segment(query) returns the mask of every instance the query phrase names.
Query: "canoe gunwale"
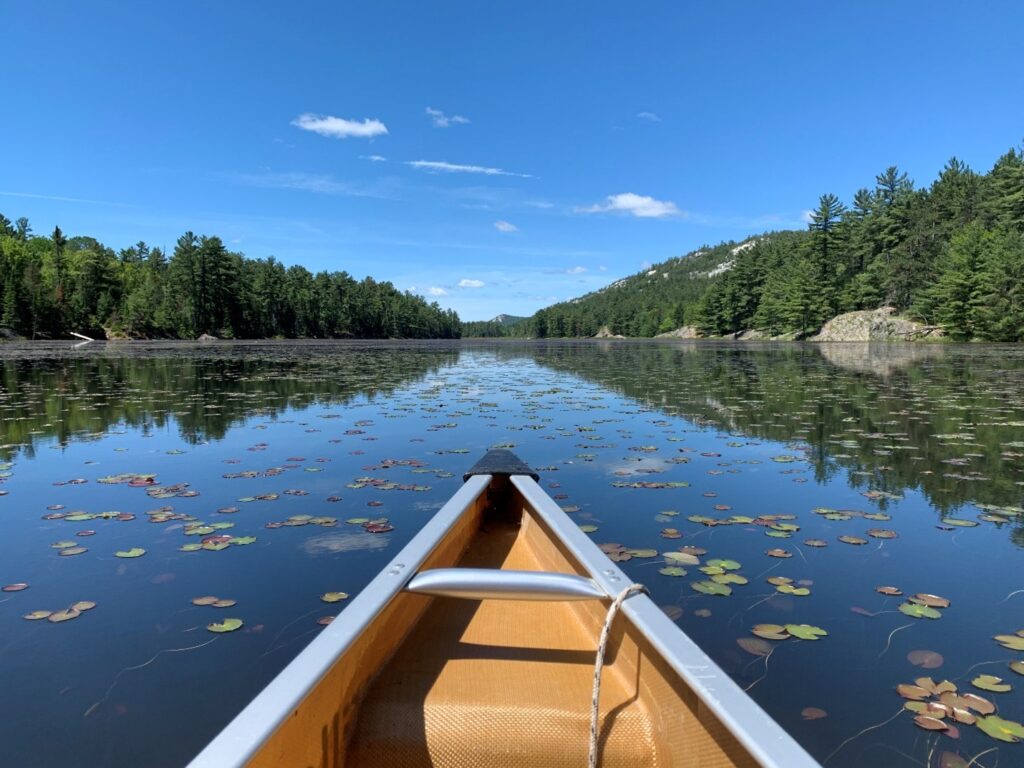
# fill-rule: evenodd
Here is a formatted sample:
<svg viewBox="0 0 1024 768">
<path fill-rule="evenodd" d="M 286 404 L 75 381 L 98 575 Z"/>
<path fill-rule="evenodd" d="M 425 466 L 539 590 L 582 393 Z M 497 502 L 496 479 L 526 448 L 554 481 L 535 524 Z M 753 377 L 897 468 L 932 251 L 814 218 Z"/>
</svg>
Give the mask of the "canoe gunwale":
<svg viewBox="0 0 1024 768">
<path fill-rule="evenodd" d="M 623 602 L 622 613 L 643 634 L 671 668 L 760 764 L 765 768 L 820 768 L 820 764 L 777 723 L 645 594 L 638 594 Z M 598 584 L 611 595 L 617 595 L 634 581 L 615 565 L 530 476 L 514 476 L 509 479 L 526 502 Z"/>
<path fill-rule="evenodd" d="M 404 588 L 455 525 L 488 489 L 492 479 L 490 475 L 477 475 L 469 478 L 449 500 L 349 604 L 343 612 L 344 620 L 332 622 L 273 679 L 189 764 L 187 768 L 242 768 L 253 758 L 263 745 L 320 682 L 338 660 L 357 640 L 363 632 Z"/>
</svg>

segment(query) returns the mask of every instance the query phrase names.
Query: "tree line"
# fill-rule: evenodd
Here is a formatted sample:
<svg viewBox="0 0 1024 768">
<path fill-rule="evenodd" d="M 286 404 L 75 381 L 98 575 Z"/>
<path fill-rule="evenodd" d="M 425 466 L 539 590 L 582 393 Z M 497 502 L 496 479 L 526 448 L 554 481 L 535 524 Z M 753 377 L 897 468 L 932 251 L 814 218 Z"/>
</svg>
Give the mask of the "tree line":
<svg viewBox="0 0 1024 768">
<path fill-rule="evenodd" d="M 703 335 L 724 336 L 754 328 L 768 335 L 802 337 L 816 332 L 828 319 L 845 312 L 890 306 L 919 321 L 942 327 L 955 340 L 1024 341 L 1024 149 L 1011 149 L 986 173 L 979 173 L 953 157 L 930 186 L 919 188 L 895 166 L 877 175 L 872 186 L 857 190 L 848 206 L 833 194 L 822 194 L 805 230 L 769 233 L 737 248 L 730 243 L 654 266 L 650 272 L 624 280 L 621 285 L 541 310 L 530 319 L 529 332 L 535 336 L 589 336 L 605 325 L 614 333 L 630 336 L 650 336 L 684 325 L 694 325 Z M 686 274 L 677 274 L 680 262 L 686 265 Z"/>
<path fill-rule="evenodd" d="M 219 237 L 185 233 L 177 241 L 171 256 L 142 242 L 116 252 L 90 236 L 68 237 L 57 226 L 50 237 L 35 236 L 25 218 L 12 222 L 0 214 L 0 328 L 28 338 L 66 337 L 71 331 L 107 338 L 196 338 L 204 333 L 223 338 L 458 338 L 461 326 L 456 313 L 372 278 L 357 280 L 344 271 L 313 273 L 299 265 L 286 266 L 274 258 L 252 259 L 228 250 Z"/>
</svg>

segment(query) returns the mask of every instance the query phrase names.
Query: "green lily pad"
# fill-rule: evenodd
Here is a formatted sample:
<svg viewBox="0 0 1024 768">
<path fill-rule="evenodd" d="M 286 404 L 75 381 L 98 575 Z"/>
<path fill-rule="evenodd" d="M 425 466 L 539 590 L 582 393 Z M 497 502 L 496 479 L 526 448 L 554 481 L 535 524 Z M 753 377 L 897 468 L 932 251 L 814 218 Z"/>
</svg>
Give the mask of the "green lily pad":
<svg viewBox="0 0 1024 768">
<path fill-rule="evenodd" d="M 809 589 L 802 587 L 795 587 L 791 584 L 783 584 L 777 586 L 776 589 L 779 593 L 797 596 L 807 596 L 811 594 Z"/>
<path fill-rule="evenodd" d="M 1009 743 L 1016 743 L 1024 739 L 1024 726 L 1019 723 L 1003 719 L 995 715 L 977 718 L 976 723 L 977 727 L 992 738 Z"/>
<path fill-rule="evenodd" d="M 974 687 L 991 692 L 1002 693 L 1009 692 L 1012 688 L 1012 686 L 1003 682 L 1001 678 L 992 675 L 984 674 L 976 677 L 970 682 Z"/>
<path fill-rule="evenodd" d="M 913 603 L 905 602 L 897 607 L 904 614 L 913 618 L 920 618 L 937 619 L 941 617 L 941 613 L 937 610 L 933 608 Z"/>
<path fill-rule="evenodd" d="M 58 623 L 74 619 L 80 617 L 80 611 L 72 607 L 54 612 L 47 617 L 47 620 L 54 623 Z"/>
<path fill-rule="evenodd" d="M 719 559 L 717 558 L 706 561 L 708 566 L 717 567 L 727 570 L 737 570 L 742 566 L 738 561 L 726 559 Z"/>
<path fill-rule="evenodd" d="M 208 624 L 206 628 L 208 631 L 216 633 L 223 633 L 235 631 L 243 626 L 243 622 L 241 619 L 233 618 L 228 618 L 220 622 Z"/>
<path fill-rule="evenodd" d="M 731 587 L 711 581 L 699 581 L 689 584 L 692 589 L 703 594 L 718 596 L 727 596 L 731 595 L 732 591 Z"/>
<path fill-rule="evenodd" d="M 740 574 L 730 573 L 726 573 L 722 574 L 712 575 L 711 580 L 719 584 L 731 584 L 744 585 L 748 583 L 748 579 Z"/>
<path fill-rule="evenodd" d="M 789 634 L 799 639 L 806 640 L 818 640 L 819 638 L 828 634 L 824 629 L 815 626 L 803 624 L 787 624 L 785 627 Z"/>
<path fill-rule="evenodd" d="M 1018 660 L 1010 662 L 1009 667 L 1012 671 L 1020 675 L 1024 675 L 1024 661 Z"/>
<path fill-rule="evenodd" d="M 686 575 L 686 570 L 677 566 L 666 566 L 666 567 L 659 569 L 659 573 L 663 575 L 675 577 L 680 577 Z"/>
<path fill-rule="evenodd" d="M 59 551 L 59 555 L 64 556 L 72 556 L 81 554 L 87 551 L 87 547 L 77 546 L 71 546 L 73 547 L 64 548 Z"/>
<path fill-rule="evenodd" d="M 128 550 L 124 550 L 115 552 L 115 556 L 121 558 L 135 558 L 143 556 L 146 552 L 146 549 L 136 547 Z"/>
<path fill-rule="evenodd" d="M 789 633 L 783 625 L 771 624 L 758 624 L 753 627 L 751 631 L 755 636 L 765 639 L 774 640 L 784 640 L 790 637 Z"/>
<path fill-rule="evenodd" d="M 655 549 L 649 548 L 645 549 L 641 548 L 639 549 L 628 549 L 625 551 L 633 557 L 644 558 L 650 558 L 655 557 L 660 553 Z M 589 526 L 581 526 L 581 530 L 586 528 Z M 592 528 L 596 531 L 596 526 Z"/>
<path fill-rule="evenodd" d="M 48 618 L 52 612 L 44 610 L 36 610 L 24 615 L 23 618 L 27 620 L 40 620 Z"/>
<path fill-rule="evenodd" d="M 320 599 L 324 602 L 331 603 L 339 602 L 343 600 L 348 599 L 349 595 L 343 592 L 329 592 L 321 595 Z"/>
<path fill-rule="evenodd" d="M 236 545 L 249 545 L 256 542 L 257 538 L 253 536 L 243 536 L 241 537 L 236 537 L 231 540 L 229 544 Z"/>
<path fill-rule="evenodd" d="M 188 543 L 179 547 L 179 551 L 187 552 L 191 552 L 198 551 L 202 549 L 202 545 L 198 543 Z"/>
<path fill-rule="evenodd" d="M 580 530 L 585 533 L 592 533 L 598 531 L 598 526 L 590 524 L 580 526 Z"/>
</svg>

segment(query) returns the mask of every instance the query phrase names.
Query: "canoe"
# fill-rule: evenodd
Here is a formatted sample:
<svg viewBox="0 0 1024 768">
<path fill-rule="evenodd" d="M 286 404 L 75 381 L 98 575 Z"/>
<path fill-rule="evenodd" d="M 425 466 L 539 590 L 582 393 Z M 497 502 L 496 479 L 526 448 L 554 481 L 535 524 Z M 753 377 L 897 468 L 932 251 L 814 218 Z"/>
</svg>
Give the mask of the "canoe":
<svg viewBox="0 0 1024 768">
<path fill-rule="evenodd" d="M 347 607 L 190 763 L 191 768 L 343 768 L 579 768 L 586 765 L 670 768 L 813 768 L 818 764 L 643 593 L 627 591 L 632 582 L 539 486 L 532 470 L 508 451 L 490 451 L 467 473 L 464 485 Z M 591 758 L 591 732 L 596 654 L 612 602 L 622 609 L 610 624 L 600 676 L 594 750 Z"/>
</svg>

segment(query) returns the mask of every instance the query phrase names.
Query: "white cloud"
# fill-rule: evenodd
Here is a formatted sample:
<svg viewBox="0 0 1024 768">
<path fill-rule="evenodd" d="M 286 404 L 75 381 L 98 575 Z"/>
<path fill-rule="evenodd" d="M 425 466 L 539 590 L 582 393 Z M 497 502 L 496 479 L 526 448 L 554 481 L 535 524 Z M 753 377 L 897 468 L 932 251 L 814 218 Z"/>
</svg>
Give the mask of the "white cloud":
<svg viewBox="0 0 1024 768">
<path fill-rule="evenodd" d="M 475 279 L 461 279 L 458 284 L 459 287 L 464 288 L 480 288 L 484 287 L 485 283 L 483 281 Z"/>
<path fill-rule="evenodd" d="M 602 213 L 607 212 L 624 213 L 643 218 L 661 218 L 685 215 L 672 201 L 660 201 L 648 196 L 628 192 L 608 196 L 605 202 L 586 207 L 577 207 L 575 212 L 584 213 Z"/>
<path fill-rule="evenodd" d="M 434 286 L 427 289 L 427 293 L 432 296 L 444 296 L 448 295 L 448 291 L 441 287 Z"/>
<path fill-rule="evenodd" d="M 431 171 L 439 171 L 453 173 L 470 173 L 494 176 L 513 176 L 523 178 L 532 178 L 532 175 L 512 172 L 497 168 L 473 165 L 455 164 L 444 161 L 437 161 L 418 160 L 405 162 L 409 166 L 417 169 Z"/>
<path fill-rule="evenodd" d="M 446 128 L 452 125 L 463 124 L 468 124 L 470 120 L 460 115 L 446 115 L 440 110 L 429 107 L 427 107 L 425 111 L 427 115 L 431 117 L 432 122 L 435 127 L 442 128 Z"/>
<path fill-rule="evenodd" d="M 506 233 L 510 233 L 518 231 L 518 227 L 510 222 L 502 220 L 494 222 L 494 226 L 499 232 Z"/>
<path fill-rule="evenodd" d="M 350 137 L 363 138 L 372 138 L 376 136 L 388 134 L 388 129 L 382 122 L 377 119 L 350 120 L 328 115 L 319 115 L 311 113 L 305 113 L 292 121 L 292 125 L 304 130 L 311 131 L 323 136 L 342 139 Z"/>
<path fill-rule="evenodd" d="M 602 272 L 607 271 L 607 266 L 602 265 L 600 266 L 599 267 L 599 271 L 603 271 Z"/>
<path fill-rule="evenodd" d="M 565 270 L 565 273 L 572 275 L 582 274 L 588 271 L 586 267 L 581 266 L 577 266 Z"/>
<path fill-rule="evenodd" d="M 803 223 L 809 224 L 813 222 L 813 217 L 814 211 L 808 209 L 801 212 L 800 219 Z"/>
<path fill-rule="evenodd" d="M 661 122 L 661 118 L 655 113 L 647 111 L 641 111 L 635 116 L 639 119 L 647 120 L 653 122 Z"/>
<path fill-rule="evenodd" d="M 375 163 L 380 162 L 386 162 L 387 158 L 380 155 L 374 154 L 372 155 L 360 156 L 361 159 L 364 159 Z"/>
</svg>

